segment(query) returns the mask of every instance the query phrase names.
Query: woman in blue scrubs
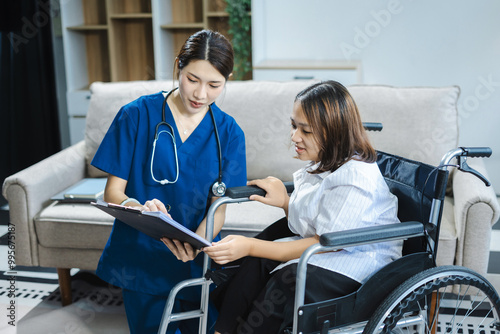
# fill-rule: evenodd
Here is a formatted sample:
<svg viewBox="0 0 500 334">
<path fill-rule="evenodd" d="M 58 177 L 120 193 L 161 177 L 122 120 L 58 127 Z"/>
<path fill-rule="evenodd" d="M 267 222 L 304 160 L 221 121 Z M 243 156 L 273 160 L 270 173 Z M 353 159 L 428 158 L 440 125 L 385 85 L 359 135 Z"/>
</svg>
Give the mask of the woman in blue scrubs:
<svg viewBox="0 0 500 334">
<path fill-rule="evenodd" d="M 175 61 L 175 68 L 179 86 L 171 91 L 143 96 L 121 108 L 104 138 L 92 162 L 94 166 L 109 174 L 104 196 L 104 201 L 129 206 L 135 206 L 147 211 L 162 211 L 204 238 L 207 208 L 215 198 L 212 192 L 213 182 L 222 181 L 228 187 L 246 185 L 245 141 L 243 132 L 233 118 L 220 110 L 213 102 L 222 92 L 233 68 L 233 49 L 227 39 L 219 33 L 205 30 L 194 34 L 185 43 Z M 116 220 L 111 234 L 98 265 L 97 274 L 107 282 L 122 289 L 125 308 L 131 333 L 157 333 L 165 303 L 171 288 L 180 281 L 194 277 L 201 277 L 202 256 L 188 244 L 166 239 L 158 241 Z M 199 305 L 199 288 L 180 292 L 173 312 L 187 311 Z M 198 319 L 171 324 L 167 333 L 175 333 L 177 325 L 182 333 L 198 333 Z M 221 206 L 215 216 L 214 236 L 218 234 L 224 222 L 225 208 Z"/>
</svg>

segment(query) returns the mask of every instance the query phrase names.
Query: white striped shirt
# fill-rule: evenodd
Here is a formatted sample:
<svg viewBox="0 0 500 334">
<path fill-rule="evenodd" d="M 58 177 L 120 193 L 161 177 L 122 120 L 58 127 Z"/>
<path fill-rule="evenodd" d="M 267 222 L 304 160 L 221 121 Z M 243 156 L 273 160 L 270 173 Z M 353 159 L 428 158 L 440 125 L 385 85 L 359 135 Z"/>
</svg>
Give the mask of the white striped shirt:
<svg viewBox="0 0 500 334">
<path fill-rule="evenodd" d="M 304 238 L 331 232 L 387 224 L 398 223 L 397 212 L 397 199 L 389 190 L 380 172 L 376 163 L 367 163 L 354 160 L 350 160 L 333 173 L 311 174 L 307 171 L 317 168 L 318 165 L 302 169 L 294 173 L 294 183 L 295 189 L 290 198 L 288 218 L 290 230 Z M 401 256 L 402 241 L 385 242 L 351 247 L 335 252 L 322 253 L 313 255 L 309 263 L 330 270 L 343 274 L 357 281 L 362 283 L 374 272 L 378 270 L 388 263 Z M 276 270 L 281 268 L 288 264 L 298 262 L 297 258 L 281 265 Z"/>
</svg>

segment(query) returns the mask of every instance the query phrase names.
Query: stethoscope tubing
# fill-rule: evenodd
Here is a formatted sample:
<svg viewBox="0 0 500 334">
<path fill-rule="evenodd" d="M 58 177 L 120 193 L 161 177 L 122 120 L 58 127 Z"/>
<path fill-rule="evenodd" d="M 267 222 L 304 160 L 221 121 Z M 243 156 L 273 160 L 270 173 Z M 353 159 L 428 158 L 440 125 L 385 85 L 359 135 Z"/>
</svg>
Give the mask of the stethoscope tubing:
<svg viewBox="0 0 500 334">
<path fill-rule="evenodd" d="M 150 170 L 152 178 L 154 181 L 163 185 L 168 184 L 172 184 L 177 182 L 179 175 L 179 168 L 177 150 L 176 141 L 173 128 L 169 123 L 161 121 L 163 122 L 158 123 L 156 127 L 155 134 L 155 139 L 153 142 L 152 157 L 151 159 Z M 153 170 L 153 165 L 154 159 L 157 140 L 161 133 L 166 133 L 171 136 L 173 142 L 174 154 L 176 165 L 176 177 L 174 181 L 170 181 L 166 179 L 161 180 L 157 180 L 154 175 Z M 158 132 L 159 125 L 164 125 L 168 126 L 171 132 L 164 130 Z"/>
<path fill-rule="evenodd" d="M 164 99 L 162 106 L 162 121 L 157 124 L 155 130 L 155 138 L 153 144 L 152 155 L 150 167 L 151 176 L 154 181 L 163 185 L 176 183 L 178 179 L 179 175 L 179 166 L 176 141 L 173 127 L 167 122 L 166 123 L 165 110 L 167 100 L 171 93 L 177 89 L 178 87 L 168 92 Z M 169 134 L 172 138 L 174 150 L 174 155 L 176 163 L 176 175 L 175 180 L 171 181 L 166 179 L 161 180 L 157 180 L 154 176 L 153 169 L 153 164 L 156 146 L 156 143 L 158 139 L 160 134 L 165 132 Z M 214 128 L 214 131 L 218 149 L 219 170 L 218 181 L 215 183 L 223 185 L 222 178 L 222 152 L 220 140 L 218 130 L 212 108 L 210 103 L 209 107 L 209 111 Z M 167 125 L 171 132 L 165 130 L 158 132 L 160 125 Z"/>
</svg>

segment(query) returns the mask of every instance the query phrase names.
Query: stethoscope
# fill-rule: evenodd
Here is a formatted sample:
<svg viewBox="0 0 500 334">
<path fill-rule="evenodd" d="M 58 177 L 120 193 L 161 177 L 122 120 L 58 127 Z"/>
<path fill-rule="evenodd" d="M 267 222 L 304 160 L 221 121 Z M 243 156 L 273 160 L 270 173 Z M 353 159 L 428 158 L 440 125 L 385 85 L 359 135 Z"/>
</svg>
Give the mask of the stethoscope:
<svg viewBox="0 0 500 334">
<path fill-rule="evenodd" d="M 153 145 L 150 169 L 152 178 L 154 181 L 163 185 L 172 184 L 177 182 L 179 175 L 179 166 L 176 143 L 173 127 L 165 121 L 165 108 L 167 100 L 171 93 L 177 89 L 178 87 L 168 92 L 164 99 L 162 107 L 162 121 L 157 124 L 155 130 L 155 137 Z M 162 133 L 168 133 L 173 140 L 174 154 L 176 166 L 176 178 L 172 181 L 167 179 L 159 180 L 156 179 L 153 172 L 153 164 L 157 140 Z M 218 130 L 211 106 L 209 104 L 209 110 L 214 128 L 215 135 L 218 149 L 219 167 L 219 172 L 218 179 L 214 183 L 211 188 L 213 195 L 219 197 L 224 196 L 226 190 L 226 186 L 222 180 L 222 153 Z M 158 132 L 160 125 L 166 125 L 170 130 L 170 132 L 165 130 Z"/>
</svg>

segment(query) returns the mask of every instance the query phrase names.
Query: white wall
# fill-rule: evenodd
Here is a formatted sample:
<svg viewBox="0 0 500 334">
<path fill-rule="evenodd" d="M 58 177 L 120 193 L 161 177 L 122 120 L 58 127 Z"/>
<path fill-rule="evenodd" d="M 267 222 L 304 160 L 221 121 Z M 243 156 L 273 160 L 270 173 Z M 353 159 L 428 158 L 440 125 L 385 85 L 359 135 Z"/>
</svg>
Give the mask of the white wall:
<svg viewBox="0 0 500 334">
<path fill-rule="evenodd" d="M 253 46 L 254 65 L 269 59 L 358 60 L 362 63 L 362 82 L 369 84 L 385 84 L 401 86 L 432 86 L 459 85 L 462 91 L 459 103 L 460 125 L 460 146 L 490 146 L 493 150 L 493 156 L 485 161 L 489 175 L 497 193 L 500 194 L 500 142 L 498 134 L 500 123 L 500 0 L 442 0 L 438 1 L 424 0 L 417 1 L 407 0 L 379 1 L 369 0 L 253 0 L 252 6 Z"/>
</svg>

